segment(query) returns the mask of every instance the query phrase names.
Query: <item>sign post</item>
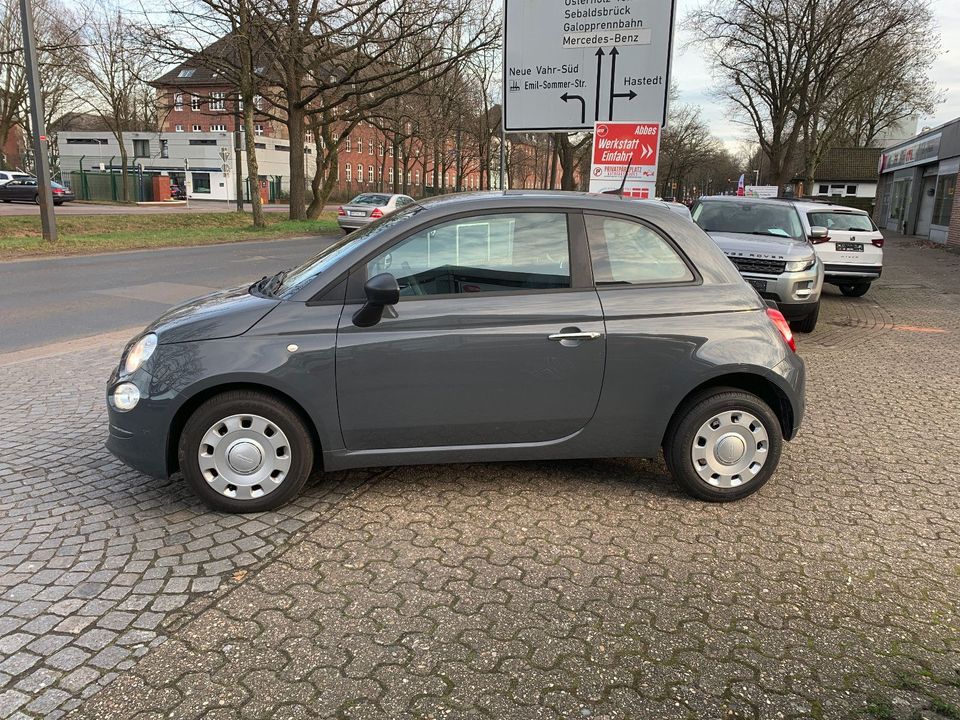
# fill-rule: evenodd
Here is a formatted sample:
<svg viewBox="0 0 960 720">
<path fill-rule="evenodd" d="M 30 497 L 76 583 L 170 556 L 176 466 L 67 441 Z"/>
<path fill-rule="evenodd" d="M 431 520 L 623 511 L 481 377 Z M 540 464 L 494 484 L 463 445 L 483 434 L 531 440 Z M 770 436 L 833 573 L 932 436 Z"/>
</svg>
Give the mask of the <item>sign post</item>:
<svg viewBox="0 0 960 720">
<path fill-rule="evenodd" d="M 590 193 L 617 192 L 622 187 L 622 197 L 642 199 L 653 199 L 656 195 L 657 164 L 659 156 L 660 126 L 658 122 L 643 123 L 627 122 L 598 122 L 595 127 L 590 184 Z"/>
<path fill-rule="evenodd" d="M 504 132 L 591 132 L 596 122 L 622 121 L 666 123 L 675 0 L 580 0 L 563 3 L 556 0 L 504 0 Z"/>
</svg>

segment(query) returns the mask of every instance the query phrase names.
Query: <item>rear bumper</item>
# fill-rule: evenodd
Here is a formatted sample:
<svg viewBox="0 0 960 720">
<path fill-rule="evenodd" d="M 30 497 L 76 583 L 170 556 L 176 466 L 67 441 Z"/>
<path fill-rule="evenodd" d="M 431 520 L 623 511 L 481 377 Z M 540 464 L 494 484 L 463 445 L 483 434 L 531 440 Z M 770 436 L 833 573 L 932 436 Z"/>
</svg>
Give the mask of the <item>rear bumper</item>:
<svg viewBox="0 0 960 720">
<path fill-rule="evenodd" d="M 338 215 L 338 224 L 341 229 L 349 229 L 351 230 L 363 227 L 372 221 L 368 218 L 362 218 L 340 217 Z"/>
<path fill-rule="evenodd" d="M 849 279 L 855 279 L 872 280 L 880 278 L 882 273 L 882 265 L 864 265 L 842 264 L 825 264 L 825 278 L 826 282 L 842 281 Z"/>
</svg>

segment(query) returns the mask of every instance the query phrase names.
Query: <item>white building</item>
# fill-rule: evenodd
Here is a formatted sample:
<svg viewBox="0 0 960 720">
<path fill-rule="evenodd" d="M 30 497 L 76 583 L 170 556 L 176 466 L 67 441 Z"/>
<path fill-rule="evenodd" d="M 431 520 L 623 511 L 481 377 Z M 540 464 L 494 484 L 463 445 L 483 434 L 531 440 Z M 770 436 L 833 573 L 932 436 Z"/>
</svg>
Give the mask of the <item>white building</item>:
<svg viewBox="0 0 960 720">
<path fill-rule="evenodd" d="M 159 133 L 155 132 L 129 132 L 124 134 L 130 172 L 135 174 L 140 166 L 144 173 L 167 175 L 180 186 L 186 186 L 189 200 L 236 200 L 236 158 L 233 133 L 226 132 Z M 61 171 L 65 181 L 69 181 L 73 172 L 110 171 L 119 173 L 121 169 L 120 146 L 111 132 L 60 132 L 57 137 Z M 289 183 L 289 141 L 277 138 L 256 137 L 258 169 L 261 181 L 280 176 L 285 189 Z M 315 168 L 316 148 L 309 144 L 305 151 L 305 161 L 308 177 Z M 246 152 L 241 152 L 241 171 L 246 179 Z"/>
</svg>

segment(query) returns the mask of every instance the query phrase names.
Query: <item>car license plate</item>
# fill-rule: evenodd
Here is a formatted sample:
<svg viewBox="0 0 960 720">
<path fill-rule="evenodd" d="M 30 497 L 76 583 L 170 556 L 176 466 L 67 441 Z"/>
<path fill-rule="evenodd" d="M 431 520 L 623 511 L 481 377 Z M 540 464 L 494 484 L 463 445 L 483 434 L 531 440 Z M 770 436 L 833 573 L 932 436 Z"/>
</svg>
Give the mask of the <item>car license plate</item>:
<svg viewBox="0 0 960 720">
<path fill-rule="evenodd" d="M 352 217 L 363 217 L 365 214 L 361 211 L 348 211 L 348 215 Z"/>
<path fill-rule="evenodd" d="M 757 290 L 763 292 L 767 291 L 767 281 L 759 279 L 746 278 L 748 283 L 752 286 Z"/>
<path fill-rule="evenodd" d="M 859 243 L 844 243 L 838 242 L 835 246 L 837 251 L 863 252 L 863 245 Z"/>
</svg>

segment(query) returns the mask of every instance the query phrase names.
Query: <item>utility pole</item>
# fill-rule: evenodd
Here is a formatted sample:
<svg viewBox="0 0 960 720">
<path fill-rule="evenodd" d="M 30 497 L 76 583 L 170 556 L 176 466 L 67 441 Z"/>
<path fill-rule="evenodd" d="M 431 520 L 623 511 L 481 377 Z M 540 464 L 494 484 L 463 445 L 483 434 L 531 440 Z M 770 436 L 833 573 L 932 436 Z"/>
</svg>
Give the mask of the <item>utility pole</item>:
<svg viewBox="0 0 960 720">
<path fill-rule="evenodd" d="M 42 236 L 45 241 L 56 242 L 58 238 L 51 190 L 48 145 L 46 134 L 39 76 L 36 54 L 33 15 L 31 0 L 20 0 L 21 20 L 24 42 L 24 59 L 26 65 L 31 114 L 31 122 L 40 208 Z"/>
</svg>

